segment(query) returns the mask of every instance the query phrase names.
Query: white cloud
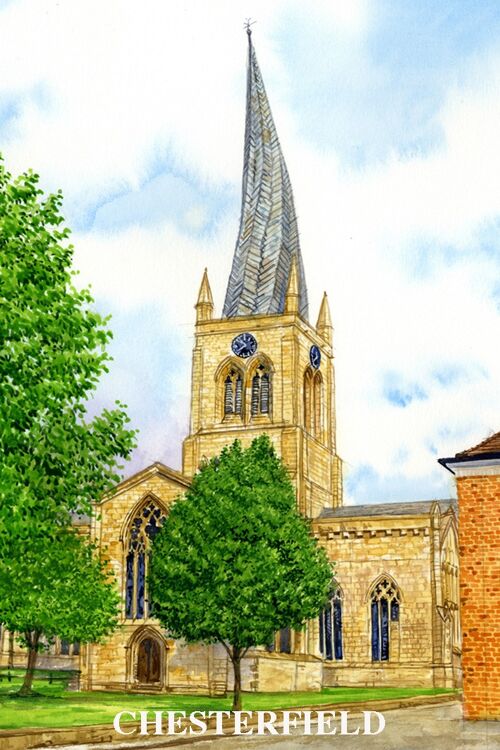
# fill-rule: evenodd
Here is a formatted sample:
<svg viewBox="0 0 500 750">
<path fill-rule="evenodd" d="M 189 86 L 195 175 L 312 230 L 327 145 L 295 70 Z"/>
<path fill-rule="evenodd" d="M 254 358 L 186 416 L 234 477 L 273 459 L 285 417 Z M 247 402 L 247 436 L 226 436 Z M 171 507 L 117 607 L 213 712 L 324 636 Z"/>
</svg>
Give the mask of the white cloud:
<svg viewBox="0 0 500 750">
<path fill-rule="evenodd" d="M 499 112 L 500 58 L 476 59 L 460 88 L 451 89 L 438 118 L 443 136 L 433 153 L 391 158 L 358 170 L 342 168 L 333 153 L 298 136 L 300 124 L 278 93 L 291 85 L 273 37 L 284 11 L 301 5 L 294 2 L 202 2 L 176 3 L 115 1 L 58 3 L 21 0 L 4 10 L 0 30 L 0 92 L 22 95 L 18 117 L 3 148 L 14 171 L 34 165 L 51 187 L 62 186 L 72 210 L 113 192 L 142 185 L 155 159 L 166 159 L 170 168 L 189 172 L 208 185 L 239 184 L 242 152 L 245 54 L 242 21 L 247 15 L 258 19 L 255 33 L 259 59 L 268 88 L 295 190 L 314 323 L 323 288 L 328 290 L 334 315 L 340 450 L 352 468 L 368 462 L 385 478 L 399 474 L 416 481 L 429 472 L 429 488 L 440 484 L 435 452 L 444 455 L 466 447 L 500 426 L 493 411 L 500 383 L 500 363 L 495 347 L 500 335 L 500 319 L 490 293 L 499 271 L 498 257 L 479 255 L 477 247 L 484 225 L 499 214 L 500 150 L 495 150 Z M 81 232 L 74 237 L 82 282 L 91 282 L 100 306 L 121 309 L 125 318 L 152 306 L 167 331 L 176 331 L 187 352 L 178 367 L 172 361 L 164 377 L 142 391 L 137 352 L 121 352 L 103 395 L 120 386 L 136 414 L 153 388 L 166 394 L 155 418 L 148 419 L 141 441 L 141 459 L 173 458 L 188 408 L 189 353 L 196 296 L 203 268 L 208 266 L 217 306 L 221 308 L 238 222 L 238 216 L 227 217 L 208 237 L 195 238 L 166 222 L 146 228 L 137 226 L 113 233 Z M 319 0 L 307 6 L 316 23 L 337 29 L 341 49 L 362 44 L 370 22 L 371 4 L 362 2 L 334 3 Z M 384 397 L 384 373 L 395 372 L 403 384 L 418 384 L 428 396 L 399 409 Z M 434 377 L 440 364 L 460 367 L 464 374 L 446 388 Z M 206 219 L 202 205 L 186 209 L 185 223 L 196 231 Z M 114 329 L 126 337 L 126 326 L 115 312 Z M 427 256 L 428 271 L 415 273 Z"/>
<path fill-rule="evenodd" d="M 295 142 L 290 150 L 296 189 L 311 297 L 318 299 L 322 288 L 328 288 L 334 313 L 337 363 L 340 449 L 353 467 L 368 462 L 386 477 L 402 471 L 408 476 L 436 475 L 435 457 L 466 448 L 500 426 L 500 419 L 492 413 L 500 385 L 500 363 L 494 342 L 500 338 L 500 317 L 492 294 L 500 273 L 500 254 L 487 256 L 480 252 L 482 230 L 500 211 L 500 151 L 495 149 L 494 133 L 500 114 L 497 92 L 500 81 L 500 59 L 489 63 L 463 89 L 451 93 L 440 114 L 444 138 L 442 147 L 429 155 L 389 161 L 363 170 L 347 172 L 339 168 L 336 157 Z M 415 401 L 403 409 L 389 404 L 383 395 L 383 373 L 392 370 L 401 374 L 402 381 L 419 383 L 429 398 Z M 438 365 L 459 363 L 468 375 L 454 384 L 441 386 L 433 376 Z M 430 267 L 417 273 L 424 262 Z"/>
</svg>

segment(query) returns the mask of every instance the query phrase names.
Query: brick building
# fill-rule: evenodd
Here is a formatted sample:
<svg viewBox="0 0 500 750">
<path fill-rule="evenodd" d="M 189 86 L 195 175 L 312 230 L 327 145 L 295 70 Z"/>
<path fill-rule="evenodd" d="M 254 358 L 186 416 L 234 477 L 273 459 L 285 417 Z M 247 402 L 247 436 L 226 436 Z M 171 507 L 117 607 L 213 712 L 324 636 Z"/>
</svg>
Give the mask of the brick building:
<svg viewBox="0 0 500 750">
<path fill-rule="evenodd" d="M 463 634 L 463 683 L 465 716 L 471 719 L 500 719 L 500 432 L 493 435 L 474 447 L 456 454 L 453 458 L 442 458 L 439 462 L 456 476 L 459 508 L 460 603 Z"/>
<path fill-rule="evenodd" d="M 114 569 L 123 597 L 122 625 L 104 645 L 79 646 L 57 643 L 48 659 L 80 666 L 84 689 L 165 690 L 215 692 L 225 689 L 232 674 L 224 649 L 217 646 L 189 645 L 169 638 L 149 612 L 147 589 L 148 548 L 156 532 L 168 516 L 170 504 L 185 491 L 202 458 L 214 455 L 237 437 L 245 446 L 258 434 L 267 433 L 287 466 L 296 490 L 298 509 L 313 522 L 314 532 L 336 565 L 335 582 L 328 608 L 301 632 L 281 631 L 272 646 L 249 651 L 241 670 L 244 690 L 313 690 L 325 685 L 398 685 L 455 686 L 460 680 L 460 641 L 456 513 L 451 500 L 343 507 L 341 462 L 336 443 L 335 379 L 332 325 L 326 294 L 321 302 L 316 324 L 309 322 L 307 289 L 291 185 L 250 36 L 249 50 L 243 191 L 240 226 L 221 317 L 216 317 L 208 276 L 205 271 L 195 306 L 196 320 L 192 366 L 190 434 L 184 439 L 182 473 L 156 462 L 123 482 L 98 504 L 98 513 L 85 531 L 105 549 Z M 22 657 L 5 633 L 0 649 L 3 662 Z"/>
</svg>

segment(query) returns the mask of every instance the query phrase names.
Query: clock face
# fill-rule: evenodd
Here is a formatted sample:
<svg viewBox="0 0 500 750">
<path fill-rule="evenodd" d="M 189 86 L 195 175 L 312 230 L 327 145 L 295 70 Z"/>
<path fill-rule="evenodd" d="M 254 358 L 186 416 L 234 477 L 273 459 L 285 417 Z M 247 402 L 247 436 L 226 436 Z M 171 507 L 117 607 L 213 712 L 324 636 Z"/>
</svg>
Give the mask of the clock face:
<svg viewBox="0 0 500 750">
<path fill-rule="evenodd" d="M 233 339 L 231 346 L 232 351 L 238 356 L 244 358 L 249 357 L 255 353 L 257 349 L 257 342 L 254 336 L 249 333 L 242 333 Z"/>
<path fill-rule="evenodd" d="M 320 365 L 321 359 L 321 353 L 319 349 L 316 345 L 312 345 L 310 349 L 310 363 L 314 369 L 318 369 Z"/>
</svg>

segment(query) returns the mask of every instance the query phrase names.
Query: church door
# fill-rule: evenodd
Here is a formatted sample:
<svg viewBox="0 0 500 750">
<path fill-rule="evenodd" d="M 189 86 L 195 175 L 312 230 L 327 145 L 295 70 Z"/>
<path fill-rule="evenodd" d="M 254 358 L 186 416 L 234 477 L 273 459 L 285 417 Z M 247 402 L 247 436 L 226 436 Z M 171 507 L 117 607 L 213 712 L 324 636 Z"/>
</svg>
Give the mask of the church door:
<svg viewBox="0 0 500 750">
<path fill-rule="evenodd" d="M 157 640 L 148 637 L 141 641 L 138 650 L 137 677 L 139 683 L 156 683 L 160 681 L 160 645 Z"/>
</svg>

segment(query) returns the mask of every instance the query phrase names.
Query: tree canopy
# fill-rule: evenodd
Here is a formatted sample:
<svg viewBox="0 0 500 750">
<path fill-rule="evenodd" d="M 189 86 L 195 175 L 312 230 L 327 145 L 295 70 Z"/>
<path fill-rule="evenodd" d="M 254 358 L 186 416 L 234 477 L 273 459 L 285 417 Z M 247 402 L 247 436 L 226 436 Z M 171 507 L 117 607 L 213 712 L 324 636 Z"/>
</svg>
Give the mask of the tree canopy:
<svg viewBox="0 0 500 750">
<path fill-rule="evenodd" d="M 323 550 L 311 535 L 309 523 L 296 510 L 295 492 L 285 467 L 276 454 L 268 437 L 264 435 L 255 439 L 245 451 L 237 440 L 200 468 L 184 498 L 176 503 L 153 544 L 149 585 L 155 615 L 172 636 L 192 642 L 220 642 L 226 647 L 235 667 L 235 694 L 239 676 L 239 661 L 249 647 L 270 644 L 277 630 L 287 627 L 302 629 L 306 620 L 317 616 L 327 601 L 332 578 L 332 568 Z M 235 708 L 240 703 L 235 696 Z"/>
<path fill-rule="evenodd" d="M 91 417 L 87 409 L 100 378 L 107 371 L 110 358 L 105 349 L 112 336 L 105 319 L 94 310 L 90 291 L 74 287 L 73 246 L 68 242 L 69 230 L 63 226 L 61 193 L 44 196 L 37 175 L 29 171 L 15 179 L 6 171 L 0 156 L 0 621 L 12 632 L 16 632 L 29 651 L 28 667 L 23 691 L 29 694 L 37 652 L 43 640 L 58 636 L 67 640 L 96 641 L 116 626 L 119 599 L 113 582 L 92 545 L 71 529 L 72 513 L 92 513 L 92 504 L 118 481 L 119 461 L 128 457 L 135 443 L 135 431 L 127 429 L 128 417 L 120 401 Z"/>
<path fill-rule="evenodd" d="M 87 414 L 87 405 L 101 376 L 107 371 L 110 358 L 105 349 L 112 336 L 105 319 L 93 309 L 93 299 L 88 289 L 77 289 L 73 284 L 73 246 L 68 242 L 69 230 L 63 226 L 61 193 L 44 196 L 36 174 L 28 172 L 15 179 L 6 171 L 0 159 L 0 543 L 7 533 L 30 534 L 28 520 L 36 513 L 38 525 L 46 515 L 49 528 L 57 516 L 66 524 L 69 511 L 89 512 L 93 501 L 118 481 L 118 459 L 128 457 L 134 445 L 135 432 L 126 428 L 128 418 L 122 404 L 116 402 L 113 408 L 103 410 L 91 419 Z"/>
<path fill-rule="evenodd" d="M 114 577 L 106 564 L 100 560 L 94 547 L 74 530 L 60 527 L 52 538 L 41 535 L 31 536 L 23 546 L 22 553 L 13 557 L 11 561 L 3 565 L 0 580 L 0 621 L 12 632 L 18 632 L 20 643 L 28 648 L 28 666 L 24 687 L 26 692 L 30 692 L 37 652 L 57 636 L 67 641 L 94 642 L 99 641 L 116 627 L 119 615 L 120 599 Z"/>
</svg>

